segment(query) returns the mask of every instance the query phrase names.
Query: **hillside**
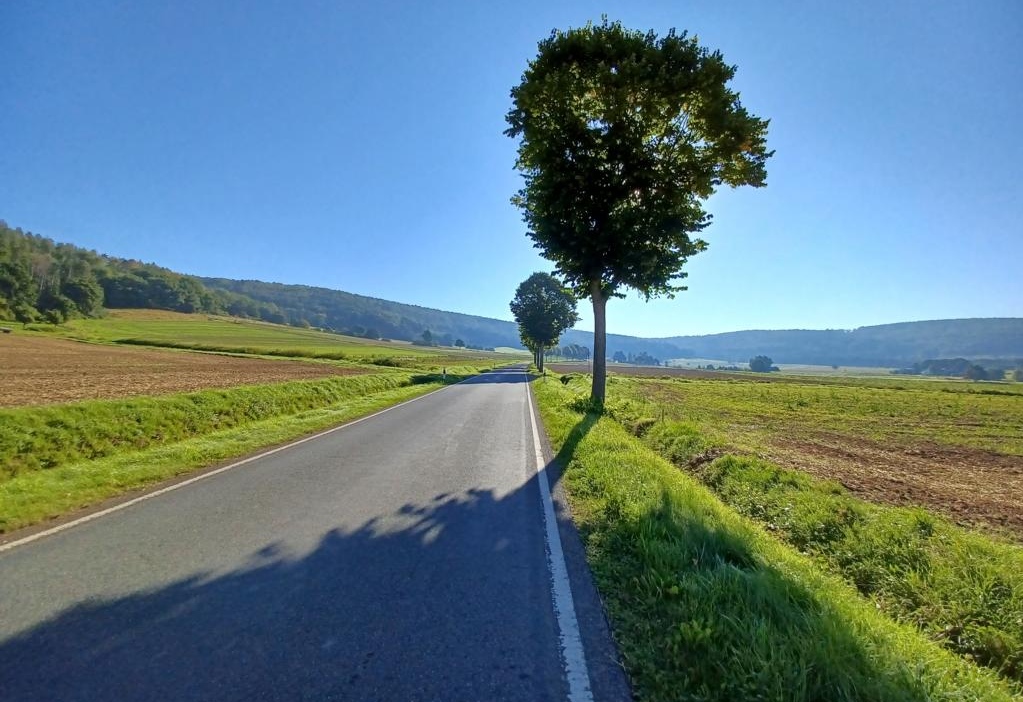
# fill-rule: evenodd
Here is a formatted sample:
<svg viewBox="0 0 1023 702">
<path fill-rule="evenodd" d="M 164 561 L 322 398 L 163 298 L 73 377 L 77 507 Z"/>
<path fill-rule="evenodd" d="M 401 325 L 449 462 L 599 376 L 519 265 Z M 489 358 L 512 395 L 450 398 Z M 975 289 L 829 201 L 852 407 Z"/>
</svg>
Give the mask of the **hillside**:
<svg viewBox="0 0 1023 702">
<path fill-rule="evenodd" d="M 683 336 L 660 340 L 691 351 L 694 357 L 741 361 L 758 354 L 764 354 L 781 363 L 862 366 L 903 366 L 927 359 L 963 357 L 973 359 L 999 359 L 1010 360 L 1023 357 L 1023 318 L 973 318 L 909 322 L 863 327 L 852 330 L 805 330 L 743 331 L 704 336 Z"/>
<path fill-rule="evenodd" d="M 0 220 L 0 319 L 24 322 L 43 321 L 60 323 L 72 318 L 97 316 L 105 308 L 142 308 L 229 315 L 303 327 L 315 327 L 363 337 L 415 341 L 428 329 L 436 342 L 449 346 L 459 339 L 472 347 L 519 347 L 518 330 L 513 322 L 438 310 L 318 287 L 188 276 L 149 263 L 115 258 L 11 228 Z M 749 330 L 710 335 L 648 339 L 608 334 L 607 353 L 648 354 L 659 359 L 706 358 L 741 363 L 756 355 L 769 355 L 776 363 L 900 367 L 935 358 L 998 359 L 1012 364 L 1023 357 L 1023 317 L 921 321 L 863 327 L 853 330 Z M 592 346 L 592 333 L 571 329 L 560 341 L 564 345 Z"/>
<path fill-rule="evenodd" d="M 511 322 L 383 300 L 342 291 L 301 285 L 288 285 L 251 280 L 233 280 L 218 278 L 198 278 L 208 289 L 239 295 L 278 308 L 287 319 L 307 322 L 312 326 L 340 331 L 356 336 L 410 340 L 418 339 L 428 329 L 436 342 L 450 347 L 457 338 L 478 347 L 520 346 L 516 325 Z"/>
</svg>

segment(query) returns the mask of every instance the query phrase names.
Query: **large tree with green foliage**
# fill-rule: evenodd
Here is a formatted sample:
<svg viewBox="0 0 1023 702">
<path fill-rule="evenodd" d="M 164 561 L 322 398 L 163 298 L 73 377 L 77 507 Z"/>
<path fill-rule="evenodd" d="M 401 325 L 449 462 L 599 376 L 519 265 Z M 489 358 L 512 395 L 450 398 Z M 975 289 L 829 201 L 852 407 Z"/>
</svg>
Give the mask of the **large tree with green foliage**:
<svg viewBox="0 0 1023 702">
<path fill-rule="evenodd" d="M 519 327 L 520 337 L 524 345 L 533 352 L 537 368 L 543 372 L 545 350 L 557 344 L 562 333 L 573 326 L 578 320 L 575 298 L 562 283 L 548 273 L 536 272 L 520 284 L 509 306 Z"/>
<path fill-rule="evenodd" d="M 592 299 L 595 323 L 592 398 L 603 404 L 606 378 L 606 301 L 629 287 L 647 297 L 679 293 L 685 260 L 706 248 L 706 242 L 694 236 L 710 223 L 702 204 L 720 184 L 764 186 L 766 178 L 766 122 L 748 113 L 728 85 L 736 70 L 717 52 L 709 52 L 694 39 L 673 30 L 663 37 L 629 30 L 606 20 L 601 24 L 555 33 L 540 43 L 538 53 L 513 91 L 506 134 L 519 140 L 517 164 L 526 181 L 512 201 L 521 208 L 535 246 L 556 265 L 556 271 L 579 296 Z"/>
</svg>

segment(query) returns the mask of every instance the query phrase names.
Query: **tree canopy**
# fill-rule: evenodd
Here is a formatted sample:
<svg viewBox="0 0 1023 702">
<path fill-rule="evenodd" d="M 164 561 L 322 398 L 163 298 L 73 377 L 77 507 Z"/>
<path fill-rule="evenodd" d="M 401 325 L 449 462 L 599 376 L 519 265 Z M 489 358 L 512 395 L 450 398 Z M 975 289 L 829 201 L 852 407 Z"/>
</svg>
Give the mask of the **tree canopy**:
<svg viewBox="0 0 1023 702">
<path fill-rule="evenodd" d="M 525 346 L 534 353 L 539 370 L 543 371 L 544 352 L 557 344 L 563 331 L 569 328 L 578 321 L 575 298 L 567 291 L 562 283 L 548 273 L 536 272 L 520 284 L 510 305 L 511 310 L 519 328 L 521 338 Z"/>
<path fill-rule="evenodd" d="M 749 369 L 755 372 L 769 372 L 778 370 L 773 361 L 770 357 L 763 355 L 757 355 L 749 360 Z"/>
<path fill-rule="evenodd" d="M 702 204 L 720 184 L 764 186 L 768 122 L 749 114 L 727 84 L 736 72 L 718 52 L 709 52 L 694 39 L 672 30 L 664 37 L 628 30 L 605 19 L 602 24 L 555 32 L 539 43 L 539 50 L 511 95 L 514 105 L 507 115 L 507 136 L 520 139 L 516 164 L 526 183 L 512 200 L 521 209 L 535 246 L 556 265 L 556 272 L 576 293 L 593 301 L 595 322 L 593 398 L 602 403 L 606 374 L 605 301 L 628 287 L 648 297 L 681 292 L 685 260 L 706 248 L 706 242 L 695 236 L 710 223 Z"/>
</svg>

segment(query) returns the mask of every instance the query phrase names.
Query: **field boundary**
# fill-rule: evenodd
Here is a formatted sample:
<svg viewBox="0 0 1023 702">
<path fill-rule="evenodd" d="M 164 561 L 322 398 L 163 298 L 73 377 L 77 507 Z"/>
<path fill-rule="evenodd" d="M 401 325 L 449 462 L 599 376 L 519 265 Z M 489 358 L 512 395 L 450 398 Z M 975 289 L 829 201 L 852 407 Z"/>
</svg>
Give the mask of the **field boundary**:
<svg viewBox="0 0 1023 702">
<path fill-rule="evenodd" d="M 289 442 L 283 445 L 234 461 L 230 464 L 187 477 L 169 485 L 156 485 L 138 496 L 105 508 L 100 505 L 98 511 L 89 513 L 41 531 L 7 541 L 0 534 L 0 553 L 61 532 L 132 506 L 142 502 L 193 484 L 233 469 L 342 430 L 437 393 L 470 380 L 475 376 L 465 379 L 393 405 L 334 427 Z M 18 531 L 32 530 L 30 526 Z M 107 501 L 117 500 L 116 496 Z"/>
</svg>

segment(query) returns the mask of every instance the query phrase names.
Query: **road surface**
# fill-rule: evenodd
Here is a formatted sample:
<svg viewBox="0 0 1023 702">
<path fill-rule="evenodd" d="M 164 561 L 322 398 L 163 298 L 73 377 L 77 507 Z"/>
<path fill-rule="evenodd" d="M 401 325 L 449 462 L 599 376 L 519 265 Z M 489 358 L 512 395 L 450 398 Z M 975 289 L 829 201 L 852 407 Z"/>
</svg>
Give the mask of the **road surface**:
<svg viewBox="0 0 1023 702">
<path fill-rule="evenodd" d="M 485 374 L 333 432 L 57 533 L 0 552 L 0 700 L 586 700 L 625 699 L 628 695 L 573 535 L 561 519 L 574 600 L 585 658 L 582 683 L 567 659 L 564 603 L 555 608 L 534 441 L 524 372 L 515 370 Z"/>
</svg>

